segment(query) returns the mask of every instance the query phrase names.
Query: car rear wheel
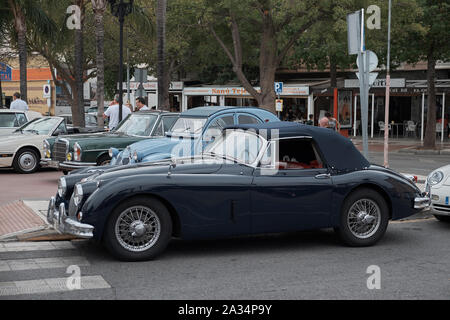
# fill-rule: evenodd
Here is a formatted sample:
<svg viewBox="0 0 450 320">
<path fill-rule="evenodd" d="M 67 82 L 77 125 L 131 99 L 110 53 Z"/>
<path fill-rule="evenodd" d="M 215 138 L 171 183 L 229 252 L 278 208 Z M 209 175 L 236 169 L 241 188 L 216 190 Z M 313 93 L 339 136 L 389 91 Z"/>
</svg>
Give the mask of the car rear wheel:
<svg viewBox="0 0 450 320">
<path fill-rule="evenodd" d="M 39 167 L 38 155 L 37 155 L 36 151 L 30 148 L 25 148 L 18 151 L 13 161 L 13 166 L 16 171 L 23 174 L 27 174 L 35 172 Z"/>
<path fill-rule="evenodd" d="M 344 202 L 341 212 L 340 226 L 335 229 L 345 244 L 352 246 L 369 246 L 373 245 L 380 240 L 386 231 L 389 220 L 389 210 L 385 200 L 379 193 L 371 189 L 365 188 L 357 190 L 350 194 Z"/>
<path fill-rule="evenodd" d="M 172 222 L 170 214 L 165 206 L 159 201 L 153 198 L 139 197 L 124 202 L 115 209 L 108 220 L 105 231 L 104 238 L 105 245 L 116 258 L 126 261 L 133 261 L 150 260 L 162 253 L 170 241 L 172 233 Z"/>
<path fill-rule="evenodd" d="M 450 222 L 450 216 L 436 215 L 434 215 L 436 219 L 442 222 Z"/>
</svg>

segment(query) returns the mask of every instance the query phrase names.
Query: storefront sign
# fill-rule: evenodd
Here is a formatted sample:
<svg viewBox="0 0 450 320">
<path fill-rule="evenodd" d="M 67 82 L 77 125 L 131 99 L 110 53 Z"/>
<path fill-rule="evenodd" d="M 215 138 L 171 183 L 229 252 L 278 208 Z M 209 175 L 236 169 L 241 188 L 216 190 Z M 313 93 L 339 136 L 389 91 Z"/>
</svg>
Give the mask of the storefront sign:
<svg viewBox="0 0 450 320">
<path fill-rule="evenodd" d="M 400 78 L 396 79 L 391 79 L 390 87 L 393 88 L 404 88 L 406 84 L 406 80 L 403 78 Z M 357 79 L 346 79 L 345 82 L 345 88 L 359 88 L 359 80 Z M 377 79 L 373 82 L 372 88 L 385 88 L 386 86 L 386 79 Z"/>
<path fill-rule="evenodd" d="M 4 63 L 0 62 L 0 80 L 3 81 L 12 81 L 12 72 L 10 67 Z"/>
<path fill-rule="evenodd" d="M 249 96 L 250 94 L 244 88 L 240 87 L 191 87 L 189 88 L 184 88 L 183 92 L 185 95 L 214 96 Z M 305 96 L 309 95 L 309 87 L 290 87 L 285 85 L 282 89 L 280 96 Z M 253 88 L 258 92 L 260 92 L 260 87 Z"/>
</svg>

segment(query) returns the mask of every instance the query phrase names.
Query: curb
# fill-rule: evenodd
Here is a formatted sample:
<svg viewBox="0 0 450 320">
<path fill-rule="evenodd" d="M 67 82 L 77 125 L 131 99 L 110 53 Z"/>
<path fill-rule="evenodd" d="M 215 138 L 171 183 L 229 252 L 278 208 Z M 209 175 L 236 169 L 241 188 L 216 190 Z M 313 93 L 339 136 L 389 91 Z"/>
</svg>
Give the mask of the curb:
<svg viewBox="0 0 450 320">
<path fill-rule="evenodd" d="M 450 155 L 450 149 L 434 150 L 419 149 L 411 148 L 405 148 L 397 151 L 399 153 L 409 154 L 424 155 Z"/>
</svg>

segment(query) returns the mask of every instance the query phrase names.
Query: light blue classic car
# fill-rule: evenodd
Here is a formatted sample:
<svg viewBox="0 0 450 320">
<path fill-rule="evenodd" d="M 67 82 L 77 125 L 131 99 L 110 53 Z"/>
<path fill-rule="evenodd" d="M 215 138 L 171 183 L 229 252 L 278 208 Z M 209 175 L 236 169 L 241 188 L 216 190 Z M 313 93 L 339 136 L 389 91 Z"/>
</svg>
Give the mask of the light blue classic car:
<svg viewBox="0 0 450 320">
<path fill-rule="evenodd" d="M 224 127 L 242 124 L 254 124 L 279 121 L 279 119 L 272 113 L 263 109 L 254 107 L 233 107 L 216 106 L 212 107 L 199 107 L 188 110 L 182 113 L 171 129 L 164 138 L 140 141 L 132 144 L 122 151 L 112 148 L 109 153 L 112 158 L 111 165 L 125 165 L 140 162 L 147 162 L 200 154 L 206 146 L 220 136 Z"/>
</svg>

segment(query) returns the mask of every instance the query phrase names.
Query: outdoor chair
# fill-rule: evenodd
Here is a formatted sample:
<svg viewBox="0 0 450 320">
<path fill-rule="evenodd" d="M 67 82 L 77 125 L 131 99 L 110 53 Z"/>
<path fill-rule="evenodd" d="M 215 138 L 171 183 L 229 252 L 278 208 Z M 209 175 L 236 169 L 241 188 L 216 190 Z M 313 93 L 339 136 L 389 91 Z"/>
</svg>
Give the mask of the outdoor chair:
<svg viewBox="0 0 450 320">
<path fill-rule="evenodd" d="M 413 121 L 409 120 L 411 121 L 407 121 L 407 124 L 406 131 L 408 138 L 411 132 L 414 136 L 414 137 L 416 136 L 416 132 L 417 124 L 413 123 L 415 122 Z"/>
<path fill-rule="evenodd" d="M 379 135 L 380 137 L 382 130 L 384 133 L 385 129 L 385 123 L 383 121 L 379 121 L 378 123 L 379 129 Z M 388 124 L 388 131 L 391 132 L 391 128 L 392 129 L 390 124 Z"/>
</svg>

